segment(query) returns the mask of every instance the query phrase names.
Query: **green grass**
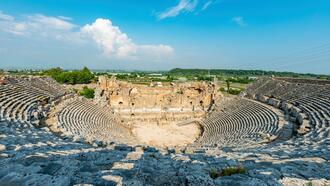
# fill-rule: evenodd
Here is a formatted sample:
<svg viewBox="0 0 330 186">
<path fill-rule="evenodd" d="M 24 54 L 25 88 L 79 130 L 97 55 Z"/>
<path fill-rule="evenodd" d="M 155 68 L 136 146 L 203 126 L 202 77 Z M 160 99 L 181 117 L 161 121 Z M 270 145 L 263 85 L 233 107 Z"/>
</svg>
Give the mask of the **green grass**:
<svg viewBox="0 0 330 186">
<path fill-rule="evenodd" d="M 239 166 L 235 167 L 228 167 L 221 170 L 220 171 L 216 169 L 212 169 L 209 173 L 210 177 L 213 179 L 215 179 L 222 176 L 230 176 L 234 174 L 245 174 L 247 173 L 247 169 L 243 167 Z"/>
<path fill-rule="evenodd" d="M 79 95 L 84 97 L 88 99 L 93 99 L 95 95 L 94 96 L 95 92 L 94 89 L 86 87 L 85 85 L 81 91 L 79 91 Z"/>
<path fill-rule="evenodd" d="M 247 173 L 247 170 L 243 167 L 237 166 L 239 167 L 229 167 L 222 170 L 220 175 L 223 176 L 230 176 L 234 174 L 243 174 Z"/>
<path fill-rule="evenodd" d="M 210 177 L 213 179 L 215 179 L 219 177 L 220 175 L 219 176 L 219 171 L 215 169 L 212 169 L 210 172 Z"/>
</svg>

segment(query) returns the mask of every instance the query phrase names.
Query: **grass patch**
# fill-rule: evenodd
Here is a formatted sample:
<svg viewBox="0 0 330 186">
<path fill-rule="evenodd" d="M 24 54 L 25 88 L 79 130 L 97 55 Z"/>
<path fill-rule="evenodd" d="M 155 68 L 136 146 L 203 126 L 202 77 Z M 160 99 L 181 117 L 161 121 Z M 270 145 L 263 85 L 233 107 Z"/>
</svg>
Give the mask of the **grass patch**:
<svg viewBox="0 0 330 186">
<path fill-rule="evenodd" d="M 215 179 L 219 177 L 220 175 L 218 170 L 214 169 L 212 169 L 209 174 L 211 175 L 209 176 L 213 179 Z"/>
<path fill-rule="evenodd" d="M 247 173 L 247 170 L 243 167 L 237 166 L 239 167 L 229 167 L 222 170 L 220 175 L 223 176 L 230 176 L 234 174 L 243 174 Z"/>
<path fill-rule="evenodd" d="M 234 88 L 230 88 L 228 91 L 229 94 L 236 95 L 240 94 L 243 90 L 241 89 Z"/>
<path fill-rule="evenodd" d="M 79 95 L 84 97 L 88 99 L 93 99 L 95 95 L 94 96 L 95 92 L 94 89 L 86 87 L 85 85 L 81 91 L 79 91 Z"/>
<path fill-rule="evenodd" d="M 244 89 L 240 88 L 229 88 L 229 91 L 227 88 L 223 87 L 222 86 L 219 90 L 219 91 L 228 93 L 229 94 L 235 95 L 239 95 L 240 93 L 244 91 Z"/>
<path fill-rule="evenodd" d="M 247 169 L 243 167 L 239 166 L 235 167 L 230 167 L 222 169 L 223 170 L 212 169 L 209 174 L 212 179 L 215 179 L 222 176 L 230 176 L 234 174 L 245 174 L 247 173 Z"/>
</svg>

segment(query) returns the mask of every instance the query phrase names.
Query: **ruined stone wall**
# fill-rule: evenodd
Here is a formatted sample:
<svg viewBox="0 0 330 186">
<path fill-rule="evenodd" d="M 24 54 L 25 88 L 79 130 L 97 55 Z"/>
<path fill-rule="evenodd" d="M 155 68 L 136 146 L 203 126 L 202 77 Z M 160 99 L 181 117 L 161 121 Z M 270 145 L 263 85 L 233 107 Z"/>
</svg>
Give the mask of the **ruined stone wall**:
<svg viewBox="0 0 330 186">
<path fill-rule="evenodd" d="M 217 96 L 216 85 L 203 82 L 193 82 L 176 84 L 172 83 L 166 86 L 157 86 L 153 87 L 145 85 L 138 85 L 120 81 L 102 76 L 99 79 L 99 87 L 96 92 L 96 99 L 105 102 L 113 108 L 114 112 L 120 115 L 126 122 L 130 120 L 139 121 L 156 121 L 161 122 L 161 120 L 166 121 L 179 121 L 194 118 L 198 118 L 203 117 L 214 102 Z"/>
</svg>

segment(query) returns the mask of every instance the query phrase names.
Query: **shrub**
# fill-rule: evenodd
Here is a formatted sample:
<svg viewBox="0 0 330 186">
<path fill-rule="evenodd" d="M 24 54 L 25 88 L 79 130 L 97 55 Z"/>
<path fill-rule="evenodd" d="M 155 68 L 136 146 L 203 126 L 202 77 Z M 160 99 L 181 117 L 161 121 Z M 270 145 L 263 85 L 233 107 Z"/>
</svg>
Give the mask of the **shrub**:
<svg viewBox="0 0 330 186">
<path fill-rule="evenodd" d="M 85 96 L 83 97 L 90 99 L 94 98 L 94 93 L 95 93 L 94 89 L 90 88 L 89 88 L 85 86 L 80 92 L 79 90 L 79 95 L 81 96 Z"/>
<path fill-rule="evenodd" d="M 73 88 L 69 90 L 71 93 L 79 93 L 78 89 L 74 88 Z"/>
<path fill-rule="evenodd" d="M 115 75 L 118 80 L 127 80 L 129 78 L 129 74 L 119 74 Z"/>
<path fill-rule="evenodd" d="M 307 184 L 307 186 L 313 186 L 312 182 L 310 180 Z"/>
<path fill-rule="evenodd" d="M 230 176 L 234 174 L 244 174 L 248 171 L 243 167 L 237 166 L 239 167 L 229 167 L 222 170 L 220 175 L 223 176 Z"/>
<path fill-rule="evenodd" d="M 56 76 L 60 75 L 63 71 L 64 70 L 58 67 L 57 68 L 53 68 L 45 71 L 42 73 L 45 75 L 47 75 L 55 79 Z"/>
<path fill-rule="evenodd" d="M 214 169 L 213 168 L 210 172 L 210 177 L 213 179 L 215 179 L 219 177 L 220 175 L 218 170 Z"/>
<path fill-rule="evenodd" d="M 213 81 L 213 78 L 212 77 L 199 75 L 200 76 L 197 76 L 198 81 Z"/>
<path fill-rule="evenodd" d="M 237 95 L 241 93 L 242 91 L 243 90 L 239 89 L 230 88 L 228 91 L 229 94 Z"/>
<path fill-rule="evenodd" d="M 224 87 L 221 87 L 219 90 L 223 92 L 226 91 Z"/>
<path fill-rule="evenodd" d="M 179 90 L 175 93 L 179 94 L 183 94 L 183 90 Z"/>
<path fill-rule="evenodd" d="M 236 167 L 231 167 L 225 168 L 220 171 L 215 169 L 212 169 L 209 174 L 212 179 L 215 179 L 221 176 L 230 176 L 234 174 L 246 174 L 247 172 L 247 171 L 244 167 L 238 166 Z"/>
</svg>

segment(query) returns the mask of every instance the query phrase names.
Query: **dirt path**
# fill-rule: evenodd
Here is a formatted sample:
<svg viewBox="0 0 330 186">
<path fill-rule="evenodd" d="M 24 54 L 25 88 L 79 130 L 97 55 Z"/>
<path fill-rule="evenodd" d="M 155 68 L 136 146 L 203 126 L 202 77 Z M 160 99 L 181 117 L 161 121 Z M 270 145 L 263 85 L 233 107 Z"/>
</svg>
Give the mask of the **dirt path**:
<svg viewBox="0 0 330 186">
<path fill-rule="evenodd" d="M 197 124 L 193 124 L 182 126 L 178 126 L 175 124 L 170 124 L 162 126 L 158 126 L 155 124 L 138 124 L 140 125 L 136 125 L 133 129 L 133 133 L 141 143 L 144 143 L 151 146 L 166 147 L 183 146 L 189 144 L 193 142 L 199 137 L 200 133 L 200 129 L 198 125 Z"/>
</svg>

